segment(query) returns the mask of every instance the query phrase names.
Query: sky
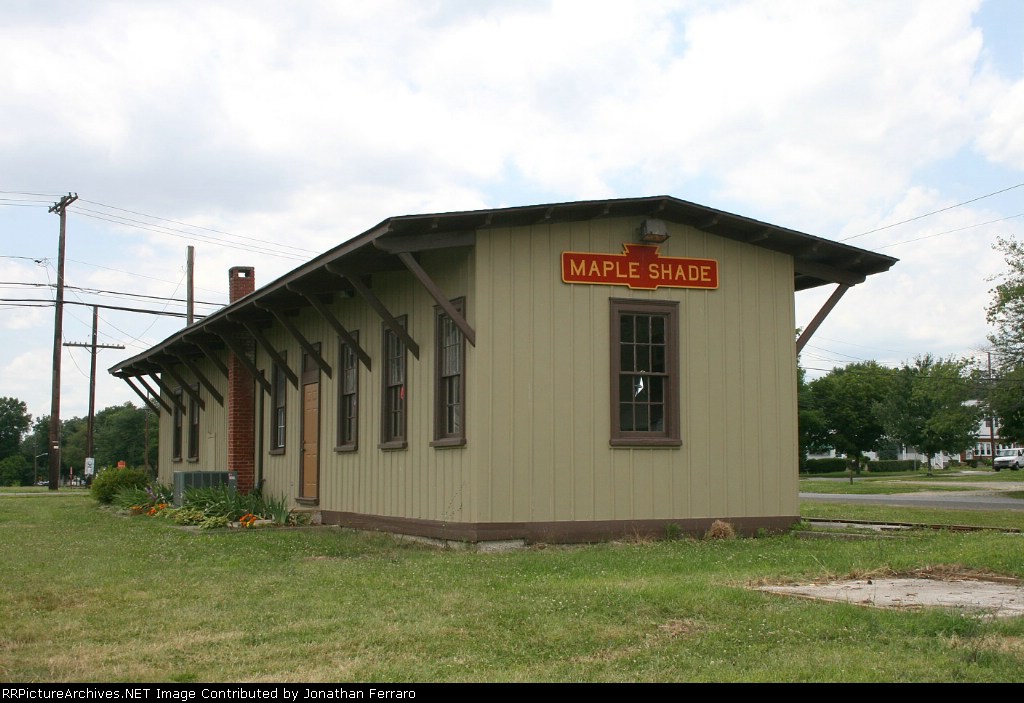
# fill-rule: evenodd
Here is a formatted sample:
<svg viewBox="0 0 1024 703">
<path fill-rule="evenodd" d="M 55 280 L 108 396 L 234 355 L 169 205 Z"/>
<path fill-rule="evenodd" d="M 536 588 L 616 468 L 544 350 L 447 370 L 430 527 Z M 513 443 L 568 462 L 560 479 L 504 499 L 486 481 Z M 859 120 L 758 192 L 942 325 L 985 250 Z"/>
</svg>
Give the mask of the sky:
<svg viewBox="0 0 1024 703">
<path fill-rule="evenodd" d="M 50 414 L 54 314 L 59 218 L 50 208 L 69 192 L 78 197 L 67 209 L 64 342 L 90 342 L 93 304 L 180 313 L 184 310 L 187 247 L 194 246 L 196 313 L 205 315 L 227 302 L 227 270 L 234 265 L 254 266 L 260 286 L 391 216 L 607 198 L 666 195 L 897 257 L 895 267 L 849 290 L 800 356 L 810 378 L 862 359 L 895 366 L 925 354 L 988 362 L 985 311 L 1005 263 L 994 243 L 1024 236 L 1024 0 L 679 0 L 518 0 L 129 1 L 3 0 L 0 4 L 0 396 L 22 399 L 35 418 Z M 96 408 L 141 400 L 106 369 L 180 330 L 183 318 L 99 308 L 98 344 L 117 347 L 97 351 Z M 82 347 L 63 347 L 60 417 L 87 416 L 91 352 Z M 826 287 L 796 294 L 796 325 L 807 325 L 832 290 Z"/>
</svg>

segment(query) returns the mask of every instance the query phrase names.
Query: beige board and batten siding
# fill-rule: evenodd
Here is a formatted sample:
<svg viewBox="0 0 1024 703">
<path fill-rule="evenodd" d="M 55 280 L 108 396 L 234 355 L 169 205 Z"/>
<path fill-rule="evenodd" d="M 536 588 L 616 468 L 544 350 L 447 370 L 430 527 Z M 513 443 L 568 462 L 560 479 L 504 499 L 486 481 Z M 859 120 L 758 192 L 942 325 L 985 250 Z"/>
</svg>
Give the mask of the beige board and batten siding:
<svg viewBox="0 0 1024 703">
<path fill-rule="evenodd" d="M 621 218 L 488 230 L 477 238 L 477 367 L 471 383 L 472 433 L 479 479 L 474 520 L 485 522 L 566 521 L 798 516 L 795 332 L 792 257 L 669 223 L 670 239 L 660 246 L 662 256 L 711 258 L 719 261 L 720 287 L 716 290 L 668 289 L 640 291 L 618 286 L 567 284 L 561 280 L 560 256 L 563 251 L 621 253 L 623 243 L 634 242 L 640 218 Z M 612 297 L 679 301 L 680 310 L 681 446 L 677 448 L 614 448 L 610 446 L 609 301 Z"/>
<path fill-rule="evenodd" d="M 182 457 L 180 461 L 173 460 L 173 411 L 174 405 L 167 393 L 161 392 L 162 399 L 172 410 L 168 411 L 161 407 L 159 423 L 158 481 L 165 485 L 173 485 L 173 472 L 178 471 L 227 471 L 227 465 L 227 380 L 217 367 L 206 356 L 195 360 L 195 365 L 221 395 L 225 405 L 220 404 L 183 364 L 174 368 L 180 376 L 191 384 L 199 384 L 198 391 L 205 405 L 200 411 L 199 432 L 199 460 L 188 460 L 188 444 L 189 418 L 186 411 L 182 418 Z M 168 387 L 175 389 L 180 385 L 168 374 L 161 374 L 162 379 Z M 189 396 L 182 392 L 182 401 L 187 411 L 189 407 Z"/>
<path fill-rule="evenodd" d="M 356 451 L 336 452 L 340 374 L 339 341 L 332 327 L 314 310 L 305 307 L 293 321 L 311 343 L 321 343 L 321 354 L 332 367 L 332 378 L 320 372 L 319 510 L 455 522 L 467 520 L 468 447 L 436 449 L 429 446 L 433 438 L 434 360 L 434 301 L 408 271 L 373 274 L 370 288 L 395 317 L 406 315 L 409 333 L 419 346 L 419 360 L 407 350 L 407 449 L 381 450 L 381 376 L 384 371 L 382 318 L 357 294 L 351 298 L 336 296 L 330 308 L 347 330 L 358 332 L 359 343 L 372 359 L 372 371 L 358 364 L 359 401 L 358 440 Z M 301 393 L 289 384 L 287 392 L 285 453 L 269 455 L 271 397 L 267 394 L 263 423 L 263 473 L 268 493 L 296 497 L 299 492 Z M 467 317 L 472 325 L 475 302 L 469 292 L 472 278 L 472 261 L 467 248 L 422 253 L 419 260 L 424 269 L 450 298 L 467 297 Z M 276 349 L 287 351 L 288 364 L 299 375 L 303 348 L 277 323 L 265 334 Z M 257 362 L 270 379 L 272 363 L 265 351 L 258 348 Z M 467 373 L 473 374 L 473 348 L 467 344 Z M 473 417 L 467 421 L 473 433 Z"/>
</svg>

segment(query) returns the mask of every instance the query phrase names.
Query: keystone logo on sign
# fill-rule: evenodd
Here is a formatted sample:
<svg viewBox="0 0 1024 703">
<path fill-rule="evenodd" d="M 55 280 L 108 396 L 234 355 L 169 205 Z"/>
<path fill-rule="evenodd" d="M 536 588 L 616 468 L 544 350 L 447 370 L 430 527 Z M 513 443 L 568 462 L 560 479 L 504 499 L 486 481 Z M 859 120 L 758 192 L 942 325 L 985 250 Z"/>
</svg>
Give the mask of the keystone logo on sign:
<svg viewBox="0 0 1024 703">
<path fill-rule="evenodd" d="M 561 256 L 562 280 L 566 283 L 627 286 L 632 289 L 653 290 L 660 287 L 718 289 L 719 281 L 717 260 L 660 256 L 658 246 L 623 244 L 624 254 L 563 252 Z"/>
</svg>

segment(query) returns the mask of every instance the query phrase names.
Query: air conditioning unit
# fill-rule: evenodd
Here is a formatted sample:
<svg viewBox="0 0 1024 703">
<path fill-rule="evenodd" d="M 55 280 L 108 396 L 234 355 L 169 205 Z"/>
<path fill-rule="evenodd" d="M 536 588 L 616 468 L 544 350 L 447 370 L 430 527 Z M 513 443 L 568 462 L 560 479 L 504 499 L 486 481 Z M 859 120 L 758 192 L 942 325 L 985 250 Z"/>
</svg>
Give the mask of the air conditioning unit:
<svg viewBox="0 0 1024 703">
<path fill-rule="evenodd" d="M 225 471 L 174 471 L 173 476 L 173 500 L 175 506 L 181 507 L 185 492 L 194 488 L 205 488 L 225 486 L 233 490 L 236 485 L 236 473 Z"/>
</svg>

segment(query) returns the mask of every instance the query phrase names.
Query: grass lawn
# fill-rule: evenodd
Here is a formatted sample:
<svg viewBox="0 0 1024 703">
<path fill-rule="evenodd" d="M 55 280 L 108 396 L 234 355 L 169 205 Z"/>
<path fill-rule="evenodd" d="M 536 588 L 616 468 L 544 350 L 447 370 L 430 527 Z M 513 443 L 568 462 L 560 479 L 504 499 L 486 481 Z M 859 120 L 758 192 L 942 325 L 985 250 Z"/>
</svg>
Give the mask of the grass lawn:
<svg viewBox="0 0 1024 703">
<path fill-rule="evenodd" d="M 786 598 L 750 590 L 755 584 L 953 567 L 1024 579 L 1024 536 L 999 532 L 965 533 L 925 530 L 861 540 L 810 540 L 791 535 L 751 539 L 632 542 L 569 547 L 541 546 L 499 553 L 438 549 L 381 535 L 329 528 L 196 531 L 177 528 L 161 518 L 124 517 L 99 507 L 86 495 L 62 491 L 60 495 L 0 496 L 0 590 L 0 680 L 13 682 L 1024 682 L 1024 618 L 989 622 L 953 609 L 897 611 Z"/>
</svg>

